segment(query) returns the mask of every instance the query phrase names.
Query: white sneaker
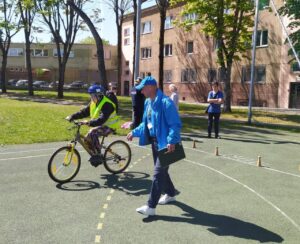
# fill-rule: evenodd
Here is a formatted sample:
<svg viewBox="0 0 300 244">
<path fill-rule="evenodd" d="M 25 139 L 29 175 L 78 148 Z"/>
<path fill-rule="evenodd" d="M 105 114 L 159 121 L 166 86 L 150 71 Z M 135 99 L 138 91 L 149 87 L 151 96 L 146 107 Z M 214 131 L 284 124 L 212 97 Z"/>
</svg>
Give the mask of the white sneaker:
<svg viewBox="0 0 300 244">
<path fill-rule="evenodd" d="M 174 197 L 172 197 L 167 194 L 166 194 L 162 196 L 159 200 L 158 204 L 164 205 L 170 202 L 176 201 L 175 195 Z"/>
<path fill-rule="evenodd" d="M 147 205 L 145 205 L 141 207 L 136 209 L 137 212 L 147 216 L 154 216 L 155 214 L 155 209 L 153 208 L 151 208 Z"/>
</svg>

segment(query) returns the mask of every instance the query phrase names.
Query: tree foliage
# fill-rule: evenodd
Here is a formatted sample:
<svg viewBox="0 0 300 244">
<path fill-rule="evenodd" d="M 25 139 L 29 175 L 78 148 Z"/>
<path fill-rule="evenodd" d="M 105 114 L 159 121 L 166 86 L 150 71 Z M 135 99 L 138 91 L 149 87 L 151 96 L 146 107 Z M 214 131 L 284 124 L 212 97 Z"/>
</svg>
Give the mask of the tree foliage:
<svg viewBox="0 0 300 244">
<path fill-rule="evenodd" d="M 240 60 L 241 56 L 249 47 L 249 43 L 251 43 L 251 34 L 249 31 L 253 25 L 253 20 L 254 10 L 253 1 L 245 0 L 209 0 L 211 1 L 203 0 L 170 0 L 171 4 L 175 4 L 185 2 L 184 9 L 183 7 L 182 15 L 189 14 L 195 14 L 196 18 L 192 20 L 188 19 L 179 24 L 189 30 L 193 26 L 199 24 L 199 31 L 210 37 L 214 38 L 217 44 L 217 61 L 225 76 L 224 84 L 225 83 L 224 91 L 225 95 L 224 111 L 231 112 L 231 69 L 234 60 Z"/>
<path fill-rule="evenodd" d="M 18 14 L 17 7 L 17 1 L 13 0 L 2 0 L 0 3 L 0 49 L 2 57 L 1 72 L 1 77 L 2 93 L 6 93 L 6 75 L 7 59 L 8 53 L 10 46 L 12 37 L 18 33 L 20 29 L 20 18 Z"/>
<path fill-rule="evenodd" d="M 298 58 L 300 58 L 300 1 L 298 0 L 286 0 L 284 4 L 278 11 L 280 15 L 289 17 L 290 21 L 287 27 L 291 30 L 291 34 L 289 34 L 289 37 L 295 49 L 298 54 Z M 290 49 L 288 54 L 292 55 L 293 54 L 292 49 Z M 293 55 L 292 62 L 293 60 L 294 62 L 295 58 Z"/>
</svg>

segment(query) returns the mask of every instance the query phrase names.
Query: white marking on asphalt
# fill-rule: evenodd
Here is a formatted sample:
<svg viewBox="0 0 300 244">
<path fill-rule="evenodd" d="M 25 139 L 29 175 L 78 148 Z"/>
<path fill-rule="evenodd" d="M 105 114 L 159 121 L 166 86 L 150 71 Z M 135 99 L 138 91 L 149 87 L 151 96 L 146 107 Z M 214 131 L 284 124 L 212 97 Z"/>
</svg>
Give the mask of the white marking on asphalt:
<svg viewBox="0 0 300 244">
<path fill-rule="evenodd" d="M 244 160 L 240 160 L 237 155 L 232 155 L 235 157 L 233 157 L 229 155 L 220 155 L 219 157 L 227 159 L 238 162 L 248 165 L 256 167 L 256 162 L 251 160 L 252 159 L 246 159 L 241 156 Z M 283 174 L 289 175 L 291 176 L 300 178 L 300 175 L 295 174 L 279 170 L 268 167 L 261 167 L 261 169 L 269 170 L 272 171 Z M 211 154 L 211 155 L 213 154 L 202 150 L 185 147 L 184 149 L 187 149 L 195 151 L 200 152 L 207 154 Z M 270 165 L 271 164 L 265 163 L 263 164 L 268 165 Z M 249 161 L 251 162 L 246 162 Z"/>
<path fill-rule="evenodd" d="M 108 204 L 104 204 L 103 207 L 103 209 L 107 209 L 108 208 Z"/>
<path fill-rule="evenodd" d="M 230 176 L 225 174 L 220 171 L 213 168 L 209 166 L 199 163 L 186 159 L 183 160 L 185 161 L 196 165 L 207 168 L 219 174 L 220 174 L 229 179 L 240 185 L 241 185 L 256 195 L 271 206 L 281 214 L 288 220 L 300 231 L 300 226 L 291 218 L 278 207 L 270 201 L 257 192 L 253 189 L 245 184 L 242 183 L 236 179 Z"/>
<path fill-rule="evenodd" d="M 103 228 L 103 223 L 98 223 L 97 229 L 100 230 Z"/>
<path fill-rule="evenodd" d="M 115 190 L 113 189 L 111 189 L 110 194 L 114 193 Z"/>
<path fill-rule="evenodd" d="M 95 243 L 100 243 L 101 237 L 100 235 L 96 235 L 95 238 Z"/>
<path fill-rule="evenodd" d="M 111 196 L 109 196 L 111 195 L 107 196 L 107 201 L 110 201 L 111 200 Z"/>
<path fill-rule="evenodd" d="M 0 155 L 15 154 L 25 153 L 30 152 L 45 151 L 50 150 L 57 150 L 58 148 L 57 146 L 56 148 L 52 148 L 40 149 L 24 150 L 25 151 L 13 151 L 0 153 Z"/>
<path fill-rule="evenodd" d="M 100 212 L 100 217 L 102 220 L 105 216 L 105 213 L 103 212 L 101 214 Z"/>
</svg>

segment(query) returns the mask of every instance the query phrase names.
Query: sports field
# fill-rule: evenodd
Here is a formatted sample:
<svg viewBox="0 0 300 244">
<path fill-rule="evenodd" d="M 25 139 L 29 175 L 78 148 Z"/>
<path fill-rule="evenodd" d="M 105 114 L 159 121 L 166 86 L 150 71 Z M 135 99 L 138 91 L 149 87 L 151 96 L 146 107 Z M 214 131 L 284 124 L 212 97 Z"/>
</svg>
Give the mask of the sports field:
<svg viewBox="0 0 300 244">
<path fill-rule="evenodd" d="M 203 133 L 182 134 L 187 158 L 171 166 L 170 172 L 178 192 L 177 201 L 168 205 L 156 207 L 156 216 L 148 218 L 135 212 L 136 208 L 144 204 L 147 200 L 151 183 L 153 163 L 150 147 L 139 147 L 135 139 L 131 145 L 133 156 L 131 165 L 124 174 L 111 175 L 101 166 L 95 169 L 87 163 L 88 155 L 81 150 L 82 167 L 79 173 L 72 182 L 59 185 L 50 180 L 47 174 L 47 162 L 56 147 L 66 144 L 64 142 L 43 144 L 10 146 L 1 148 L 0 153 L 1 205 L 0 212 L 2 223 L 0 230 L 0 243 L 148 243 L 262 243 L 299 243 L 300 237 L 300 157 L 299 152 L 300 136 L 295 133 L 256 128 L 245 129 L 222 131 L 222 139 L 207 139 Z M 262 167 L 256 165 L 260 155 Z M 219 156 L 215 156 L 217 146 Z M 117 138 L 112 136 L 109 140 Z"/>
</svg>

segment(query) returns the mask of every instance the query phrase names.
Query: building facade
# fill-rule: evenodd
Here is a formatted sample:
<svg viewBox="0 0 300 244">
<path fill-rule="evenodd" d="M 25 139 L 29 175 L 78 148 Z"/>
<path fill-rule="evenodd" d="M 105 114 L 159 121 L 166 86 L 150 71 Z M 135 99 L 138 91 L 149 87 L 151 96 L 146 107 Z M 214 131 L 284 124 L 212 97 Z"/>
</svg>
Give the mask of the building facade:
<svg viewBox="0 0 300 244">
<path fill-rule="evenodd" d="M 76 80 L 80 80 L 88 83 L 99 82 L 98 63 L 96 46 L 93 44 L 74 44 L 70 53 L 70 56 L 68 60 L 65 75 L 65 83 L 69 83 Z M 52 43 L 42 44 L 31 44 L 31 59 L 33 74 L 35 80 L 44 80 L 50 82 L 58 80 L 58 65 L 56 44 Z M 7 75 L 7 79 L 27 79 L 27 68 L 25 53 L 25 43 L 12 43 L 9 50 L 8 54 Z M 104 45 L 104 50 L 106 73 L 108 82 L 117 82 L 117 50 L 116 46 L 108 45 Z M 2 61 L 2 57 L 0 55 L 0 62 Z"/>
<path fill-rule="evenodd" d="M 187 18 L 194 19 L 195 15 L 180 16 L 181 6 L 168 8 L 165 24 L 164 71 L 164 90 L 168 94 L 168 84 L 173 83 L 179 88 L 180 100 L 195 102 L 206 102 L 211 81 L 218 81 L 222 84 L 222 70 L 218 67 L 214 40 L 199 32 L 199 26 L 194 26 L 188 32 L 173 24 L 173 19 Z M 285 43 L 286 36 L 277 16 L 267 8 L 259 10 L 259 22 L 257 36 L 256 55 L 253 106 L 292 108 L 300 108 L 300 85 L 299 68 L 295 65 L 288 62 L 291 58 L 288 54 L 289 45 Z M 158 79 L 159 58 L 159 34 L 160 18 L 158 10 L 155 6 L 143 10 L 141 20 L 140 53 L 140 76 L 143 77 L 149 72 Z M 248 58 L 243 58 L 239 61 L 235 61 L 233 65 L 231 82 L 232 90 L 232 105 L 248 105 L 249 97 L 251 56 L 251 49 L 246 54 Z M 123 25 L 122 48 L 123 52 L 122 69 L 122 94 L 127 95 L 128 86 L 130 86 L 133 74 L 133 15 L 128 13 Z M 275 0 L 276 8 L 282 6 L 283 0 Z"/>
</svg>

